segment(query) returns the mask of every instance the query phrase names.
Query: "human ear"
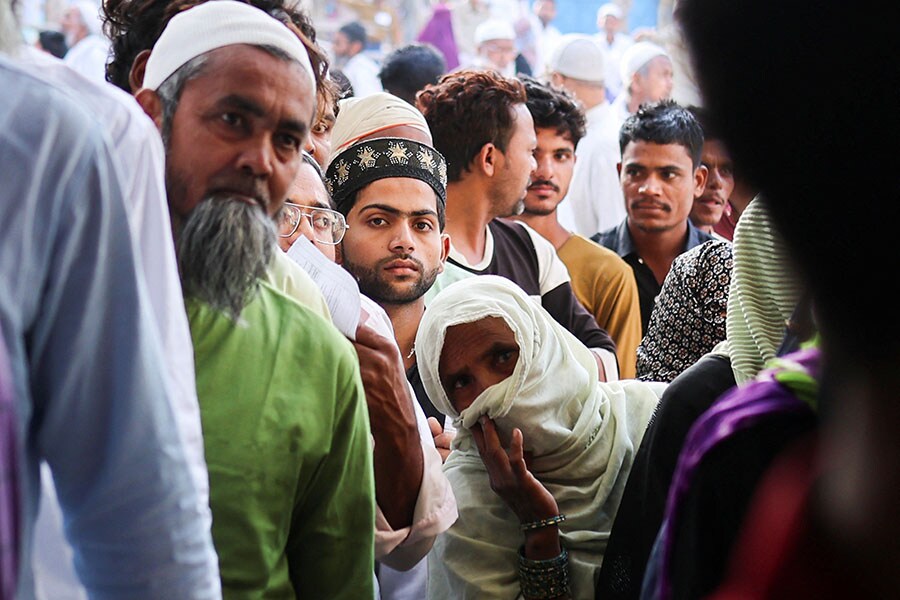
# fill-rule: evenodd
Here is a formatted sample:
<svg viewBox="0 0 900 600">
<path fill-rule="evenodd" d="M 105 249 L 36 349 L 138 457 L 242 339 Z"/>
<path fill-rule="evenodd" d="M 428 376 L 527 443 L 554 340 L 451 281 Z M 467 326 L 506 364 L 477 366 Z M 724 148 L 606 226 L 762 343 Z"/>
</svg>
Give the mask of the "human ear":
<svg viewBox="0 0 900 600">
<path fill-rule="evenodd" d="M 138 53 L 133 62 L 129 74 L 129 84 L 133 94 L 142 88 L 145 72 L 146 64 L 151 52 L 150 50 L 143 50 Z"/>
</svg>

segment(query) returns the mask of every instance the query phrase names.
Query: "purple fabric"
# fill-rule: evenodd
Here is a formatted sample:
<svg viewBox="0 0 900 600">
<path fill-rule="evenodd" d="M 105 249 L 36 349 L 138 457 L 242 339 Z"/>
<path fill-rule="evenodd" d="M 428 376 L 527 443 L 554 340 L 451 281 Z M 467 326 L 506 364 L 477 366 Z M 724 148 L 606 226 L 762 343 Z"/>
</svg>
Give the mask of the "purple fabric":
<svg viewBox="0 0 900 600">
<path fill-rule="evenodd" d="M 19 503 L 18 460 L 15 409 L 11 387 L 11 376 L 5 347 L 0 336 L 0 598 L 14 598 L 17 580 L 19 543 Z"/>
<path fill-rule="evenodd" d="M 431 17 L 417 37 L 417 41 L 434 45 L 443 55 L 447 64 L 447 70 L 451 71 L 459 66 L 458 50 L 452 26 L 450 9 L 445 3 L 440 2 L 435 5 Z"/>
<path fill-rule="evenodd" d="M 787 387 L 775 380 L 775 371 L 764 371 L 753 381 L 744 386 L 733 388 L 701 415 L 690 430 L 681 451 L 670 489 L 664 521 L 669 532 L 676 531 L 680 504 L 688 493 L 694 473 L 704 456 L 718 444 L 736 432 L 750 427 L 762 419 L 775 414 L 791 414 L 811 411 L 811 407 L 800 399 Z M 659 572 L 659 597 L 666 600 L 672 597 L 670 568 L 673 536 L 664 534 L 663 545 L 662 566 Z M 801 365 L 807 373 L 817 374 L 820 354 L 817 349 L 802 350 L 785 357 Z"/>
</svg>

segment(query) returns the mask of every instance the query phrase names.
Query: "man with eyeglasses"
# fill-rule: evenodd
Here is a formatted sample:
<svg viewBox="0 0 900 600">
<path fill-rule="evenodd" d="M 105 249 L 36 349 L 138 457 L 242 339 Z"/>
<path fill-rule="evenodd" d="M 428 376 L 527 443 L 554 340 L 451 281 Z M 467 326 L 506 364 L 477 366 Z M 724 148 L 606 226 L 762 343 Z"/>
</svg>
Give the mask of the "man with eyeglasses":
<svg viewBox="0 0 900 600">
<path fill-rule="evenodd" d="M 279 218 L 279 236 L 278 245 L 286 253 L 299 237 L 306 237 L 323 254 L 332 262 L 336 261 L 336 245 L 340 243 L 347 229 L 346 220 L 342 214 L 334 210 L 323 180 L 324 175 L 313 157 L 304 151 L 302 164 L 288 192 L 288 196 Z"/>
</svg>

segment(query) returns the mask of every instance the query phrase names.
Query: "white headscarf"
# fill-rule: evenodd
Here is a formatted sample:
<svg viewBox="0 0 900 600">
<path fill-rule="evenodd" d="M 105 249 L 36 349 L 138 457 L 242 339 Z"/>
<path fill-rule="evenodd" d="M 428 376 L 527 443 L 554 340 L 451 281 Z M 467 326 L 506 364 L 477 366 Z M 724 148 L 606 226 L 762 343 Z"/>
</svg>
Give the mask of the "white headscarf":
<svg viewBox="0 0 900 600">
<path fill-rule="evenodd" d="M 509 440 L 513 428 L 522 429 L 526 451 L 533 453 L 530 470 L 554 496 L 566 520 L 560 527 L 562 542 L 569 552 L 573 598 L 594 598 L 594 582 L 633 458 L 665 384 L 637 382 L 598 383 L 596 362 L 591 352 L 514 283 L 502 277 L 485 275 L 463 279 L 442 290 L 428 306 L 416 336 L 417 360 L 423 383 L 434 405 L 454 418 L 459 430 L 444 468 L 457 498 L 460 517 L 456 524 L 438 539 L 429 558 L 429 598 L 516 597 L 519 591 L 516 566 L 517 550 L 524 540 L 516 517 L 493 491 L 469 429 L 483 413 L 495 420 L 501 440 Z M 447 328 L 488 317 L 501 317 L 514 332 L 520 355 L 511 377 L 487 389 L 461 414 L 454 409 L 440 383 L 438 367 Z"/>
<path fill-rule="evenodd" d="M 404 100 L 385 91 L 358 98 L 352 97 L 340 101 L 337 115 L 331 135 L 332 157 L 336 156 L 342 151 L 356 142 L 395 126 L 409 126 L 420 130 L 427 135 L 429 143 L 431 139 L 431 132 L 421 112 Z"/>
</svg>

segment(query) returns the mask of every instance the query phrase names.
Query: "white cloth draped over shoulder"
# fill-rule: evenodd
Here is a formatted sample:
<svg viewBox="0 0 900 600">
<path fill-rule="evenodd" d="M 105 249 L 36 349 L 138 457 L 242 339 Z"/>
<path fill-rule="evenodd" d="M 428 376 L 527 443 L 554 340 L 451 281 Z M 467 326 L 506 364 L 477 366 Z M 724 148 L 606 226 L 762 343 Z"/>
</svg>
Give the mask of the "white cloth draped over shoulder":
<svg viewBox="0 0 900 600">
<path fill-rule="evenodd" d="M 469 429 L 485 413 L 495 421 L 501 440 L 507 445 L 513 428 L 522 429 L 526 452 L 531 452 L 530 470 L 554 496 L 567 520 L 560 525 L 561 541 L 568 551 L 573 594 L 574 598 L 593 598 L 595 580 L 633 458 L 665 385 L 633 382 L 598 383 L 596 363 L 589 349 L 553 320 L 540 305 L 505 278 L 487 275 L 460 280 L 444 289 L 428 306 L 418 332 L 416 344 L 423 383 L 435 406 L 453 418 L 459 430 L 444 468 L 457 500 L 460 518 L 446 533 L 439 536 L 429 557 L 429 598 L 512 598 L 518 596 L 517 552 L 524 539 L 516 517 L 493 491 Z M 440 383 L 438 365 L 448 327 L 488 317 L 501 317 L 513 331 L 519 347 L 519 358 L 511 376 L 484 391 L 466 410 L 457 413 Z"/>
</svg>

